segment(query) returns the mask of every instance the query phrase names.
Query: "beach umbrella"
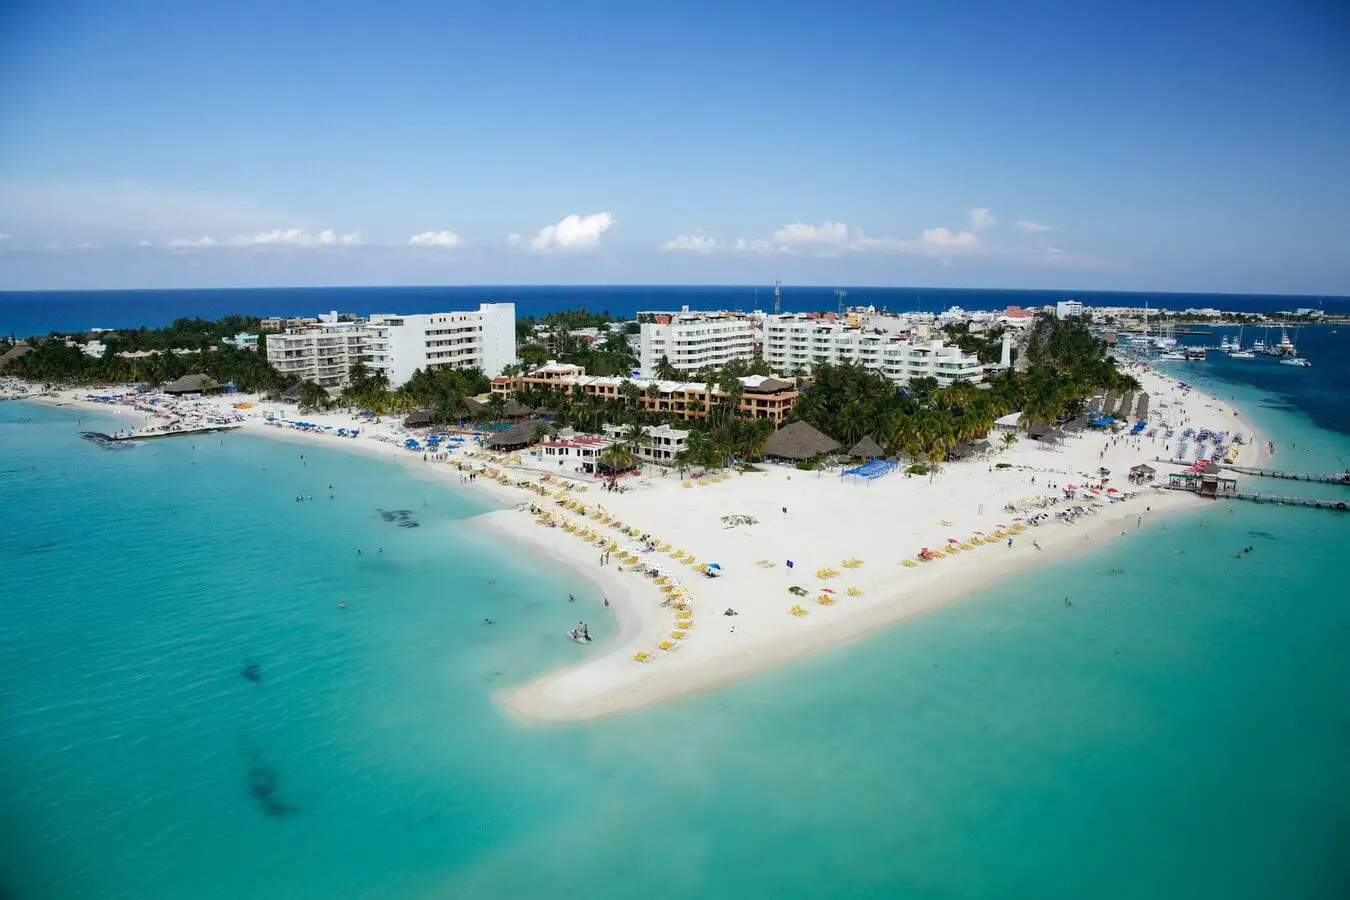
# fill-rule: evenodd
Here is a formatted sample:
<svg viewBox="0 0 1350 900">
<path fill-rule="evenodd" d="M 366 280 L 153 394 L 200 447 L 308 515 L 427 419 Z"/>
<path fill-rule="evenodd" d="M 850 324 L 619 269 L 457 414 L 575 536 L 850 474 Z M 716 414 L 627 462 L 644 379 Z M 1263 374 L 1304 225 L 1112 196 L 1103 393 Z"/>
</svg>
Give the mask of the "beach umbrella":
<svg viewBox="0 0 1350 900">
<path fill-rule="evenodd" d="M 958 539 L 948 537 L 948 543 L 954 544 L 959 543 Z"/>
<path fill-rule="evenodd" d="M 835 593 L 834 589 L 826 587 L 821 589 L 822 593 L 828 593 L 830 594 Z"/>
<path fill-rule="evenodd" d="M 722 568 L 719 563 L 709 563 L 708 566 L 709 568 L 716 569 L 720 570 Z"/>
</svg>

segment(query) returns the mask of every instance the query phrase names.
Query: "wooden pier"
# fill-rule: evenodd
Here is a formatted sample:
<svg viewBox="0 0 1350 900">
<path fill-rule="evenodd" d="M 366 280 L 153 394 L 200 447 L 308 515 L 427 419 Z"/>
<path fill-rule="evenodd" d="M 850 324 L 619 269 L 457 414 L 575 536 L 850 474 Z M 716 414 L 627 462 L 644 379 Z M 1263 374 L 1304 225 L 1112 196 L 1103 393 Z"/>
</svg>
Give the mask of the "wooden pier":
<svg viewBox="0 0 1350 900">
<path fill-rule="evenodd" d="M 1328 474 L 1304 473 L 1280 470 L 1249 467 L 1245 466 L 1222 464 L 1226 469 L 1243 474 L 1261 477 L 1345 485 L 1350 485 L 1350 472 Z"/>
<path fill-rule="evenodd" d="M 1219 465 L 1224 469 L 1235 473 L 1260 477 L 1350 486 L 1350 472 L 1329 474 L 1307 473 L 1251 467 L 1227 463 L 1219 461 Z M 1155 462 L 1171 465 L 1186 467 L 1194 465 L 1196 461 L 1155 457 Z"/>
<path fill-rule="evenodd" d="M 1167 485 L 1167 489 L 1182 491 L 1215 499 L 1234 499 L 1252 502 L 1259 504 L 1265 503 L 1281 506 L 1293 506 L 1322 509 L 1340 512 L 1350 511 L 1350 501 L 1319 498 L 1272 495 L 1249 491 L 1227 491 L 1220 494 L 1205 494 L 1189 488 L 1172 485 Z"/>
</svg>

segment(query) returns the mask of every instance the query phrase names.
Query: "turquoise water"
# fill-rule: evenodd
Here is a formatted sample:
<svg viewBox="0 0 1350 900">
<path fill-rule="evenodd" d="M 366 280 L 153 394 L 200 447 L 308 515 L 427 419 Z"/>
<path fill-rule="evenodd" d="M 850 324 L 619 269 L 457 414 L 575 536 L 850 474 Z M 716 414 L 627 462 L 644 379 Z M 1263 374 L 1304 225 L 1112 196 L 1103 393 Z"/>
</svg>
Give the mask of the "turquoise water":
<svg viewBox="0 0 1350 900">
<path fill-rule="evenodd" d="M 0 687 L 0 892 L 19 897 L 1001 897 L 1338 897 L 1350 887 L 1345 837 L 1350 831 L 1350 625 L 1341 566 L 1350 519 L 1315 510 L 1208 506 L 859 643 L 718 691 L 620 719 L 566 728 L 523 728 L 497 712 L 491 692 L 585 653 L 561 633 L 583 615 L 602 636 L 612 631 L 592 588 L 474 530 L 482 498 L 376 460 L 244 435 L 110 452 L 78 439 L 71 411 L 0 403 L 0 483 L 9 516 L 0 543 L 0 649 L 8 665 Z M 1259 423 L 1334 460 L 1350 443 L 1283 407 L 1261 409 Z M 422 527 L 400 530 L 375 511 L 407 508 Z M 259 665 L 260 683 L 241 677 L 248 663 Z"/>
</svg>

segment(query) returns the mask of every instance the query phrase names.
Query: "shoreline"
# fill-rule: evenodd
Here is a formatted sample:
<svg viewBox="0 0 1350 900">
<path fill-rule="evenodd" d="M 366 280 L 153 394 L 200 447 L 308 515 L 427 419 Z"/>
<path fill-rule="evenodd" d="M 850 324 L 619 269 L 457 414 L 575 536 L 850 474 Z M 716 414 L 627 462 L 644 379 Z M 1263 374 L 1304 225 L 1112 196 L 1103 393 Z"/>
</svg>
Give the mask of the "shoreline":
<svg viewBox="0 0 1350 900">
<path fill-rule="evenodd" d="M 1050 503 L 1066 479 L 1081 481 L 1099 465 L 1121 475 L 1133 464 L 1166 455 L 1161 439 L 1086 434 L 1049 449 L 1025 438 L 987 458 L 950 463 L 931 477 L 888 476 L 868 485 L 843 484 L 837 476 L 780 467 L 699 482 L 696 488 L 670 472 L 627 479 L 625 493 L 549 493 L 560 481 L 544 482 L 542 469 L 505 465 L 472 446 L 424 463 L 401 446 L 399 425 L 365 426 L 355 440 L 264 425 L 260 403 L 245 415 L 242 430 L 311 446 L 331 445 L 397 461 L 435 483 L 458 484 L 464 464 L 513 481 L 528 478 L 530 490 L 479 476 L 472 490 L 497 508 L 469 517 L 474 526 L 564 567 L 609 598 L 619 630 L 587 659 L 499 690 L 495 697 L 504 714 L 524 724 L 576 722 L 633 712 L 668 699 L 707 691 L 821 650 L 833 649 L 945 606 L 1025 569 L 1057 562 L 1196 505 L 1199 498 L 1179 492 L 1142 488 L 1133 499 L 1105 502 L 1070 526 L 1049 517 L 1043 526 L 1017 531 L 1011 544 L 975 539 L 1035 509 L 1050 512 L 1081 501 Z M 1187 423 L 1241 429 L 1249 438 L 1240 463 L 1256 467 L 1268 462 L 1267 439 L 1231 405 L 1197 389 L 1180 395 L 1176 378 L 1157 370 L 1132 368 L 1156 398 L 1153 419 L 1164 418 L 1179 429 Z M 722 567 L 723 577 L 708 578 L 663 553 L 642 550 L 632 536 L 602 524 L 613 518 Z M 696 625 L 680 624 L 659 589 L 632 563 L 654 564 L 681 585 Z M 81 399 L 83 391 L 65 391 L 23 400 L 110 413 L 144 414 Z M 965 549 L 949 558 L 913 564 L 918 546 L 947 547 L 949 541 Z M 565 527 L 539 527 L 530 505 L 590 536 L 582 542 Z M 305 414 L 305 420 L 328 425 L 352 424 L 349 414 Z M 600 567 L 598 543 L 615 542 L 614 566 Z M 196 401 L 205 406 L 225 406 L 254 399 L 239 396 Z M 816 593 L 833 590 L 838 604 L 818 605 Z M 798 598 L 787 592 L 792 585 L 810 587 Z M 735 515 L 754 523 L 726 526 Z M 631 549 L 633 563 L 618 557 Z"/>
</svg>

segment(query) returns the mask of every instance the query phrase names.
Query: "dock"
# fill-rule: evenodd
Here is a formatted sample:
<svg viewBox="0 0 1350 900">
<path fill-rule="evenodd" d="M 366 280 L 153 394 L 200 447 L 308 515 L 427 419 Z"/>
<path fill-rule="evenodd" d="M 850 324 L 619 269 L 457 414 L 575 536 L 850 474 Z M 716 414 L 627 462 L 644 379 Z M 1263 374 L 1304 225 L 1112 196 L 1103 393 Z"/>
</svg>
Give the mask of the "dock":
<svg viewBox="0 0 1350 900">
<path fill-rule="evenodd" d="M 1304 473 L 1281 470 L 1257 468 L 1238 465 L 1221 464 L 1224 468 L 1238 473 L 1260 477 L 1346 485 L 1350 485 L 1350 472 L 1328 474 Z"/>
<path fill-rule="evenodd" d="M 241 426 L 233 424 L 222 424 L 185 428 L 135 431 L 124 434 L 106 436 L 106 442 L 121 442 L 146 440 L 175 437 L 189 437 L 217 433 L 235 429 Z"/>
<path fill-rule="evenodd" d="M 1220 461 L 1219 465 L 1225 470 L 1250 476 L 1350 486 L 1350 472 L 1326 474 L 1300 472 L 1252 467 L 1226 463 Z M 1196 461 L 1155 457 L 1154 461 L 1159 463 L 1184 467 L 1193 466 Z"/>
<path fill-rule="evenodd" d="M 1272 495 L 1249 491 L 1228 491 L 1218 495 L 1197 494 L 1197 496 L 1208 496 L 1218 499 L 1234 499 L 1252 502 L 1259 504 L 1266 503 L 1281 506 L 1293 506 L 1322 509 L 1340 512 L 1350 511 L 1350 501 L 1305 497 Z M 1197 493 L 1187 488 L 1168 485 L 1167 489 Z"/>
</svg>

